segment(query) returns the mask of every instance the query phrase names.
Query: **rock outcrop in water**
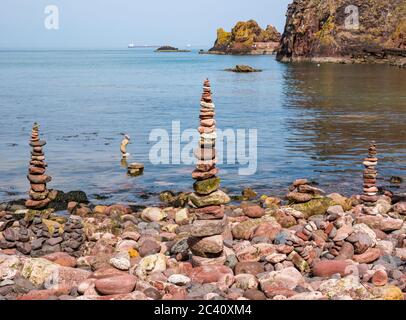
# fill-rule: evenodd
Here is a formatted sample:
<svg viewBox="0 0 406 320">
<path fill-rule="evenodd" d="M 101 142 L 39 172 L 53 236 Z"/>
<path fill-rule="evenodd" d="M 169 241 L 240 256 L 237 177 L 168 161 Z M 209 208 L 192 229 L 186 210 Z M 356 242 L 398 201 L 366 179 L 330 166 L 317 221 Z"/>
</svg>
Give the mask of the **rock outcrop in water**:
<svg viewBox="0 0 406 320">
<path fill-rule="evenodd" d="M 262 70 L 253 68 L 253 67 L 246 65 L 237 65 L 233 68 L 229 68 L 224 70 L 227 71 L 238 73 L 249 73 L 258 72 L 262 72 Z"/>
<path fill-rule="evenodd" d="M 47 207 L 51 200 L 48 196 L 49 192 L 46 184 L 51 181 L 51 177 L 45 174 L 46 169 L 47 165 L 45 161 L 45 156 L 42 147 L 46 145 L 46 141 L 39 138 L 39 125 L 35 122 L 32 129 L 30 144 L 32 148 L 31 154 L 31 158 L 28 175 L 27 177 L 30 183 L 30 189 L 29 193 L 30 199 L 27 200 L 25 204 L 27 208 L 36 209 L 41 209 Z"/>
<path fill-rule="evenodd" d="M 277 58 L 281 61 L 288 62 L 297 61 L 334 62 L 382 63 L 389 63 L 404 67 L 406 59 L 406 2 L 402 0 L 351 0 L 326 1 L 318 0 L 295 0 L 288 8 L 286 24 Z"/>
<path fill-rule="evenodd" d="M 274 26 L 268 25 L 264 31 L 255 20 L 250 20 L 246 22 L 238 22 L 231 32 L 227 32 L 222 28 L 217 29 L 217 38 L 213 47 L 206 53 L 219 54 L 235 54 L 233 55 L 244 54 L 258 55 L 267 54 L 273 54 L 278 47 L 281 35 Z"/>
</svg>

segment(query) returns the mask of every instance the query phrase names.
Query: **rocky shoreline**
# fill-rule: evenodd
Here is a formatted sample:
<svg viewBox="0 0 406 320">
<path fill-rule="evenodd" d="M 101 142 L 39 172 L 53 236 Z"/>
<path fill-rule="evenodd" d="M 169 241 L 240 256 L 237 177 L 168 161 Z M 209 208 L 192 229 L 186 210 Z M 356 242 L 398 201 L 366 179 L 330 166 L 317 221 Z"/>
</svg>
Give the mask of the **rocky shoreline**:
<svg viewBox="0 0 406 320">
<path fill-rule="evenodd" d="M 43 210 L 21 209 L 0 212 L 0 297 L 7 299 L 29 300 L 36 299 L 121 300 L 192 300 L 196 299 L 215 300 L 275 300 L 378 299 L 401 300 L 406 296 L 406 195 L 394 196 L 389 193 L 376 195 L 374 203 L 364 203 L 361 194 L 346 198 L 338 194 L 325 195 L 323 190 L 310 184 L 303 178 L 291 184 L 285 199 L 264 195 L 259 197 L 253 190 L 245 190 L 245 200 L 236 205 L 219 204 L 219 210 L 203 210 L 190 207 L 187 201 L 178 201 L 178 207 L 165 205 L 138 210 L 122 204 L 104 206 L 73 202 L 68 203 L 68 216 L 56 215 L 52 209 Z M 193 242 L 193 237 L 204 235 L 203 240 Z"/>
<path fill-rule="evenodd" d="M 29 199 L 0 204 L 0 299 L 15 300 L 371 300 L 404 300 L 406 291 L 406 194 L 395 194 L 377 186 L 378 164 L 377 145 L 371 141 L 364 162 L 362 194 L 345 197 L 337 193 L 328 194 L 319 186 L 304 179 L 295 180 L 282 199 L 268 194 L 259 195 L 252 189 L 244 189 L 240 197 L 231 198 L 221 187 L 216 152 L 216 110 L 213 100 L 209 79 L 204 82 L 200 103 L 199 128 L 200 139 L 195 154 L 197 161 L 192 175 L 194 192 L 177 194 L 167 191 L 160 194 L 161 205 L 153 207 L 135 206 L 119 203 L 107 206 L 90 203 L 85 193 L 76 191 L 66 193 L 46 188 L 51 178 L 45 175 L 44 141 L 39 140 L 38 125 L 34 124 L 30 142 L 32 148 L 28 179 L 30 183 Z M 124 142 L 121 154 L 127 155 Z"/>
</svg>

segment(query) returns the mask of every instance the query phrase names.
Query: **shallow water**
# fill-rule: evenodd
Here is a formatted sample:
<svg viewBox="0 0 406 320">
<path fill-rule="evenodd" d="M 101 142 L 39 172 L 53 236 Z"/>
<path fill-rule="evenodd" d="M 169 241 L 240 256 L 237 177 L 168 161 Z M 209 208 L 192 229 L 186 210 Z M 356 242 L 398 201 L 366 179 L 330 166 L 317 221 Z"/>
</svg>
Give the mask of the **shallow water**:
<svg viewBox="0 0 406 320">
<path fill-rule="evenodd" d="M 41 125 L 41 135 L 48 141 L 45 150 L 49 174 L 54 178 L 48 187 L 65 190 L 83 190 L 93 199 L 103 197 L 98 202 L 119 202 L 150 203 L 157 200 L 156 194 L 163 190 L 190 191 L 194 180 L 190 178 L 193 165 L 151 165 L 148 155 L 153 142 L 148 141 L 149 133 L 156 128 L 171 130 L 172 120 L 180 121 L 182 130 L 197 127 L 202 81 L 208 76 L 211 81 L 217 110 L 215 115 L 219 129 L 258 129 L 258 171 L 252 176 L 238 176 L 239 165 L 220 165 L 221 185 L 232 193 L 240 193 L 244 187 L 252 187 L 262 193 L 282 195 L 294 178 L 305 177 L 318 182 L 320 186 L 328 191 L 339 191 L 347 195 L 360 192 L 362 185 L 362 159 L 366 154 L 369 140 L 376 140 L 379 152 L 379 185 L 388 187 L 391 175 L 405 177 L 406 167 L 406 70 L 376 65 L 346 65 L 280 64 L 271 56 L 247 57 L 203 55 L 196 53 L 155 53 L 149 49 L 131 50 L 67 51 L 0 51 L 0 201 L 24 197 L 28 186 L 26 175 L 30 149 L 28 143 L 32 123 L 37 120 Z M 136 178 L 128 177 L 120 162 L 119 146 L 122 132 L 130 133 L 132 141 L 128 148 L 132 161 L 142 162 L 146 166 L 144 175 Z M 249 64 L 265 71 L 252 74 L 236 74 L 222 71 L 236 64 Z M 398 192 L 406 192 L 404 183 L 392 190 Z"/>
</svg>

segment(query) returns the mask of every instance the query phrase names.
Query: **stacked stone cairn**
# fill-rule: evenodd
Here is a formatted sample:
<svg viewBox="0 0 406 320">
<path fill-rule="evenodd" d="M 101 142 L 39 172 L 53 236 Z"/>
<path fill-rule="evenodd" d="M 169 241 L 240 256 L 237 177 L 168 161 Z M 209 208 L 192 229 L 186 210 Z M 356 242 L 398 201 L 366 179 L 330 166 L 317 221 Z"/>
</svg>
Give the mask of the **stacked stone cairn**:
<svg viewBox="0 0 406 320">
<path fill-rule="evenodd" d="M 135 162 L 128 165 L 127 160 L 127 159 L 130 155 L 127 151 L 127 146 L 130 142 L 130 136 L 126 134 L 123 134 L 124 136 L 120 146 L 121 155 L 122 157 L 121 162 L 124 167 L 127 167 L 127 171 L 128 175 L 135 177 L 143 174 L 144 168 L 144 164 Z"/>
<path fill-rule="evenodd" d="M 376 185 L 377 169 L 378 160 L 377 155 L 376 145 L 374 141 L 372 141 L 369 148 L 369 153 L 367 158 L 365 158 L 363 164 L 365 167 L 363 175 L 363 194 L 360 199 L 363 200 L 365 204 L 374 204 L 378 199 L 377 195 L 378 189 Z"/>
<path fill-rule="evenodd" d="M 219 189 L 220 185 L 220 178 L 217 177 L 218 170 L 216 167 L 216 152 L 215 148 L 216 138 L 215 106 L 212 100 L 211 89 L 209 80 L 204 81 L 203 93 L 200 105 L 200 126 L 198 130 L 200 134 L 200 138 L 199 145 L 195 153 L 197 160 L 196 168 L 192 174 L 192 178 L 196 180 L 193 186 L 195 192 L 189 195 L 190 212 L 194 214 L 195 220 L 192 224 L 191 231 L 191 236 L 188 240 L 189 247 L 193 253 L 192 262 L 196 265 L 221 262 L 223 258 L 223 238 L 222 234 L 226 228 L 227 222 L 224 212 L 224 205 L 230 201 L 229 196 Z"/>
<path fill-rule="evenodd" d="M 305 203 L 315 198 L 319 198 L 321 196 L 325 194 L 325 191 L 323 190 L 310 185 L 307 179 L 298 179 L 293 182 L 293 183 L 289 188 L 289 192 L 286 196 L 286 197 L 290 202 L 297 203 Z"/>
<path fill-rule="evenodd" d="M 47 145 L 45 140 L 40 140 L 39 135 L 39 125 L 35 122 L 32 129 L 30 144 L 32 148 L 31 154 L 31 158 L 28 175 L 27 177 L 30 183 L 31 189 L 30 187 L 29 195 L 30 199 L 27 200 L 25 204 L 27 208 L 32 209 L 43 209 L 47 207 L 51 201 L 48 196 L 49 192 L 46 184 L 51 181 L 51 177 L 45 174 L 46 169 L 47 165 L 45 161 L 45 156 L 43 150 L 43 146 Z"/>
<path fill-rule="evenodd" d="M 49 254 L 63 251 L 75 256 L 79 256 L 81 247 L 85 240 L 83 228 L 83 224 L 80 218 L 72 215 L 65 224 L 56 221 L 51 218 L 47 219 L 43 218 L 39 212 L 33 215 L 23 212 L 16 212 L 0 212 L 0 249 L 15 249 L 25 255 L 29 255 L 33 257 L 38 257 Z"/>
</svg>

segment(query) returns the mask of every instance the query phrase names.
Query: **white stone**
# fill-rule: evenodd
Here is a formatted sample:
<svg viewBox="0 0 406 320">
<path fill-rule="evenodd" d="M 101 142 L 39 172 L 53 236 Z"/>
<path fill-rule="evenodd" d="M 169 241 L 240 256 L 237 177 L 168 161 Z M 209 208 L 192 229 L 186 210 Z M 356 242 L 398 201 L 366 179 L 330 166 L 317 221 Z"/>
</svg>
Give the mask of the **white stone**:
<svg viewBox="0 0 406 320">
<path fill-rule="evenodd" d="M 168 282 L 172 283 L 176 285 L 183 286 L 191 282 L 191 279 L 188 277 L 184 275 L 180 274 L 173 274 L 168 278 Z"/>
<path fill-rule="evenodd" d="M 144 209 L 141 215 L 141 218 L 144 220 L 151 222 L 158 222 L 164 220 L 167 216 L 167 215 L 164 211 L 159 208 L 153 207 L 147 207 L 149 208 Z"/>
<path fill-rule="evenodd" d="M 119 252 L 119 253 L 114 256 L 114 257 L 110 259 L 110 264 L 116 268 L 120 270 L 126 271 L 130 269 L 131 266 L 130 257 L 128 253 L 129 252 Z"/>
</svg>

